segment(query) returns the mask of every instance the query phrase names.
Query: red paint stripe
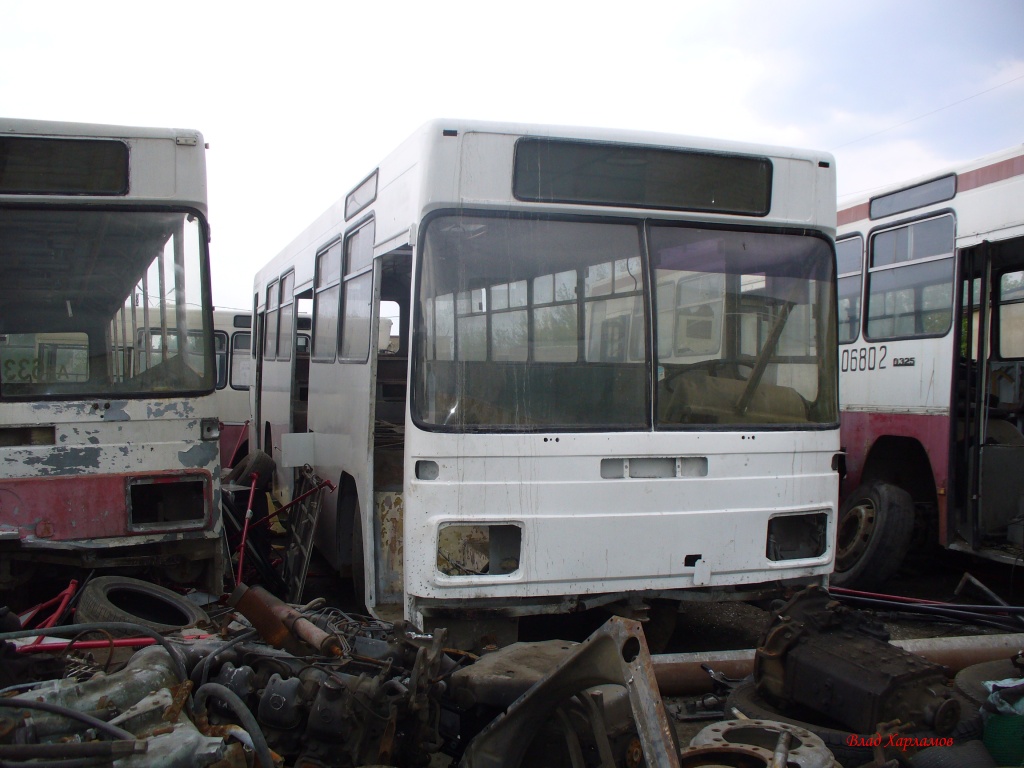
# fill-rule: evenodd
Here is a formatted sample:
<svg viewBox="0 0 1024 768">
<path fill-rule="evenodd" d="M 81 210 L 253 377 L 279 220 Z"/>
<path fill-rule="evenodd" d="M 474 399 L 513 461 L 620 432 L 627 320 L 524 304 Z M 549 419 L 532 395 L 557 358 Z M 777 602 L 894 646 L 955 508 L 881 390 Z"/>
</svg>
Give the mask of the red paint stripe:
<svg viewBox="0 0 1024 768">
<path fill-rule="evenodd" d="M 865 202 L 849 208 L 838 211 L 837 216 L 837 225 L 842 226 L 857 221 L 868 218 L 869 214 L 869 203 Z"/>
<path fill-rule="evenodd" d="M 964 192 L 1024 174 L 1024 154 L 960 174 L 957 178 L 957 193 Z"/>
<path fill-rule="evenodd" d="M 1017 176 L 1024 175 L 1024 155 L 1019 155 L 976 169 L 957 174 L 957 194 L 972 190 Z M 870 201 L 837 211 L 837 226 L 843 226 L 858 221 L 868 219 L 870 214 Z M 888 192 L 882 194 L 892 194 Z"/>
<path fill-rule="evenodd" d="M 59 476 L 0 479 L 0 518 L 5 526 L 18 527 L 22 538 L 57 541 L 115 537 L 129 535 L 127 501 L 129 479 L 144 477 L 156 482 L 170 482 L 198 475 L 210 479 L 208 471 L 195 472 L 159 472 L 140 475 L 115 473 L 99 475 Z M 208 495 L 213 483 L 207 481 L 207 508 L 213 500 Z M 198 521 L 191 528 L 203 527 L 207 521 Z"/>
</svg>

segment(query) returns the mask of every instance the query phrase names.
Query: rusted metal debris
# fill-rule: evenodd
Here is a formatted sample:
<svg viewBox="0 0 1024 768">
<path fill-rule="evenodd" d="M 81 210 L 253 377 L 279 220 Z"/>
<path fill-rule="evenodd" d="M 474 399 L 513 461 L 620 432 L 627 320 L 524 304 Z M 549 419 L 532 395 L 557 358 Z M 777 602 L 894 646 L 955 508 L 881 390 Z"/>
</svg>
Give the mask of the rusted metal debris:
<svg viewBox="0 0 1024 768">
<path fill-rule="evenodd" d="M 960 721 L 961 706 L 945 683 L 947 676 L 945 669 L 888 643 L 888 633 L 879 622 L 863 612 L 846 608 L 834 602 L 826 590 L 811 587 L 799 593 L 776 613 L 774 622 L 765 635 L 755 655 L 754 678 L 759 693 L 782 710 L 806 708 L 857 733 L 871 732 L 878 723 L 901 720 L 946 736 Z"/>
<path fill-rule="evenodd" d="M 388 624 L 325 607 L 287 605 L 258 587 L 239 586 L 229 603 L 236 609 L 210 625 L 164 635 L 143 627 L 121 622 L 30 629 L 0 634 L 0 644 L 27 636 L 65 637 L 103 630 L 110 645 L 92 648 L 70 679 L 18 680 L 4 694 L 18 693 L 17 699 L 0 699 L 0 761 L 16 754 L 51 754 L 50 744 L 81 743 L 57 749 L 64 758 L 86 758 L 103 753 L 121 768 L 172 768 L 178 765 L 346 768 L 364 765 L 422 766 L 437 758 L 466 766 L 532 765 L 537 753 L 568 766 L 677 766 L 679 753 L 662 703 L 640 623 L 613 618 L 583 643 L 517 644 L 482 657 L 447 648 L 445 630 L 424 634 L 409 626 Z M 135 651 L 109 633 L 131 628 L 158 643 Z M 104 672 L 108 654 L 123 653 L 128 661 L 116 672 Z M 23 701 L 30 699 L 49 712 L 29 711 Z M 80 713 L 87 711 L 100 719 L 83 722 Z M 47 649 L 36 643 L 33 653 Z"/>
<path fill-rule="evenodd" d="M 821 742 L 819 726 L 793 718 L 819 717 L 859 738 L 885 728 L 903 740 L 920 725 L 935 734 L 948 734 L 959 718 L 945 670 L 884 642 L 869 618 L 834 603 L 826 593 L 809 589 L 780 610 L 756 650 L 692 658 L 650 656 L 641 622 L 615 617 L 580 644 L 556 640 L 508 645 L 479 657 L 448 647 L 445 629 L 426 634 L 411 626 L 355 616 L 317 602 L 302 607 L 285 603 L 260 587 L 239 586 L 215 621 L 199 610 L 199 626 L 167 632 L 127 622 L 95 622 L 0 633 L 2 658 L 35 659 L 48 650 L 45 643 L 15 647 L 9 641 L 29 636 L 66 637 L 89 654 L 42 673 L 47 665 L 11 664 L 0 699 L 0 760 L 106 758 L 118 768 L 175 768 L 180 765 L 226 768 L 350 768 L 367 765 L 501 768 L 542 764 L 575 768 L 692 767 L 723 763 L 733 765 L 830 766 L 837 738 Z M 709 663 L 726 710 L 743 712 L 729 690 L 747 670 L 754 674 L 732 692 L 748 691 L 765 708 L 750 720 L 714 723 L 687 745 L 679 743 L 661 697 L 700 677 L 710 684 Z M 977 641 L 920 641 L 939 654 L 946 643 L 965 661 L 976 662 Z M 987 652 L 1005 658 L 1021 645 L 1021 635 L 985 638 Z"/>
</svg>

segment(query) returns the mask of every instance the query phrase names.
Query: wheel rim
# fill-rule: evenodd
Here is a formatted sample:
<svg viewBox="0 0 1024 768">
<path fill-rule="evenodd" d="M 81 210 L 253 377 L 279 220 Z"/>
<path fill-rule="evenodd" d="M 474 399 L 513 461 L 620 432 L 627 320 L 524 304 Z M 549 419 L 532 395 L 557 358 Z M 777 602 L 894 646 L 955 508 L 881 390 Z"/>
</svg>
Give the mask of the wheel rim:
<svg viewBox="0 0 1024 768">
<path fill-rule="evenodd" d="M 836 571 L 848 571 L 863 557 L 875 528 L 877 509 L 874 503 L 866 498 L 859 501 L 848 509 L 841 519 L 837 539 Z"/>
</svg>

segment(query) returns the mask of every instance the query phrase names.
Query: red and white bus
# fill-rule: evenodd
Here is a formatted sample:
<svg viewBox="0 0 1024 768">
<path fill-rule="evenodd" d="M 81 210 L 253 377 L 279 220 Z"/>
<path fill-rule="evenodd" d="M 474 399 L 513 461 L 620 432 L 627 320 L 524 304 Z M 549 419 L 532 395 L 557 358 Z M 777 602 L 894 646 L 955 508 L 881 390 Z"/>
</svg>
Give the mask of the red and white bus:
<svg viewBox="0 0 1024 768">
<path fill-rule="evenodd" d="M 1024 440 L 1021 434 L 1024 349 L 1024 147 L 1017 147 L 891 188 L 839 208 L 837 238 L 842 442 L 847 456 L 834 585 L 875 587 L 896 571 L 909 548 L 915 528 L 948 548 L 1006 562 L 1020 561 L 1024 536 Z"/>
<path fill-rule="evenodd" d="M 132 568 L 181 582 L 198 582 L 217 592 L 223 587 L 217 414 L 209 261 L 204 140 L 199 132 L 0 119 L 0 588 L 8 589 L 29 578 L 34 567 Z"/>
</svg>

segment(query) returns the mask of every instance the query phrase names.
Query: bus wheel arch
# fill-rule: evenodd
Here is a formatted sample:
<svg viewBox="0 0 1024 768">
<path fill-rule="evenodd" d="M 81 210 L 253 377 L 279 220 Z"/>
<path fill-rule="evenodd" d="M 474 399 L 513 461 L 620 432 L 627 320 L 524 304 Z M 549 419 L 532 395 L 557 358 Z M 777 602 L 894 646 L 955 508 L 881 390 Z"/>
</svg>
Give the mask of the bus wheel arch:
<svg viewBox="0 0 1024 768">
<path fill-rule="evenodd" d="M 917 439 L 910 437 L 883 435 L 878 438 L 872 446 L 861 473 L 860 484 L 864 485 L 872 481 L 884 482 L 901 488 L 909 493 L 915 502 L 934 504 L 936 500 L 934 474 L 927 450 Z"/>
</svg>

